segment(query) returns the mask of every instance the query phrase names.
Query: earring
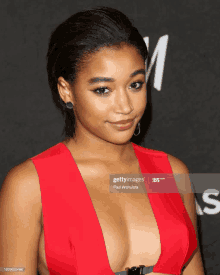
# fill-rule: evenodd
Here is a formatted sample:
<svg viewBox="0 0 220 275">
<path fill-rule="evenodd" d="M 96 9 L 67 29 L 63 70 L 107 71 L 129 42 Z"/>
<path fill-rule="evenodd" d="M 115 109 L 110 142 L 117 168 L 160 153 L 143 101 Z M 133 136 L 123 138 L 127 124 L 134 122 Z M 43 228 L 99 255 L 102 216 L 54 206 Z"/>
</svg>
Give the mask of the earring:
<svg viewBox="0 0 220 275">
<path fill-rule="evenodd" d="M 68 109 L 73 109 L 73 105 L 72 102 L 68 102 L 67 101 L 66 106 Z"/>
<path fill-rule="evenodd" d="M 139 130 L 138 134 L 134 134 L 136 133 L 133 134 L 136 136 L 140 134 L 140 123 L 139 121 L 137 125 L 138 127 L 138 132 Z M 136 129 L 135 128 L 135 130 L 136 130 Z"/>
</svg>

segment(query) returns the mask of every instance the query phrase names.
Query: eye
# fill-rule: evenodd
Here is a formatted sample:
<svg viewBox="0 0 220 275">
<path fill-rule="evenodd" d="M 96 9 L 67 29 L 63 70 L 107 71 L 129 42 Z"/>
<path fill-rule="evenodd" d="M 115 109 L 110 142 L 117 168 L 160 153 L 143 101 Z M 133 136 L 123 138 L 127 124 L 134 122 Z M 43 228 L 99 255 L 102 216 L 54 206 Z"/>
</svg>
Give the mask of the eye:
<svg viewBox="0 0 220 275">
<path fill-rule="evenodd" d="M 135 89 L 136 90 L 140 90 L 142 87 L 144 83 L 143 81 L 138 81 L 140 82 L 135 82 L 131 84 L 131 87 Z"/>
<path fill-rule="evenodd" d="M 100 87 L 100 88 L 93 90 L 93 92 L 98 94 L 99 95 L 103 96 L 109 94 L 109 92 L 105 92 L 103 91 L 109 88 L 106 87 Z"/>
<path fill-rule="evenodd" d="M 101 96 L 108 96 L 110 92 L 105 92 L 105 90 L 110 90 L 106 87 L 100 87 L 94 90 L 91 90 L 95 93 Z M 135 82 L 131 84 L 131 87 L 135 89 L 137 91 L 142 89 L 144 82 L 142 81 L 137 81 L 139 82 Z"/>
</svg>

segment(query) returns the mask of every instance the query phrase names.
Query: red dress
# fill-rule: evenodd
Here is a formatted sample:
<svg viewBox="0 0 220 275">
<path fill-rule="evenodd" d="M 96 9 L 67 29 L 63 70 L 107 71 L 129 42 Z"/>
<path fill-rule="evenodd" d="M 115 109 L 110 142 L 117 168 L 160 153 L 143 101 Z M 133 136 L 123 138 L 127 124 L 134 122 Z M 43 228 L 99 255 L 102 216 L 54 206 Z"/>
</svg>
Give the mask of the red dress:
<svg viewBox="0 0 220 275">
<path fill-rule="evenodd" d="M 115 275 L 109 264 L 103 234 L 94 208 L 89 194 L 85 184 L 77 166 L 68 148 L 62 142 L 31 158 L 36 168 L 39 178 L 41 193 L 42 207 L 44 223 L 45 250 L 47 266 L 51 275 Z M 157 222 L 159 230 L 161 245 L 161 254 L 158 261 L 153 268 L 153 272 L 179 275 L 184 265 L 188 260 L 197 246 L 196 234 L 192 223 L 182 201 L 179 193 L 147 193 Z M 167 155 L 163 152 L 145 148 L 132 143 L 142 174 L 161 173 L 173 173 Z M 175 180 L 172 187 L 176 188 Z"/>
</svg>

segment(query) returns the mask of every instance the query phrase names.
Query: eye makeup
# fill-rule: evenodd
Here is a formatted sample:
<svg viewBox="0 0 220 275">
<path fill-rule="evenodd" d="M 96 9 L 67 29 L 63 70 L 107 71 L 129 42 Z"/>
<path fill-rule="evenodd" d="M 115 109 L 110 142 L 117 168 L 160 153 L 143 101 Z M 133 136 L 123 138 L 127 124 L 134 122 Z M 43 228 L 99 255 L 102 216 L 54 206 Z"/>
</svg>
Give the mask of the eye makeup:
<svg viewBox="0 0 220 275">
<path fill-rule="evenodd" d="M 104 90 L 107 89 L 109 90 L 109 88 L 105 86 L 100 86 L 102 87 L 97 88 L 91 91 L 101 96 L 105 96 L 109 95 L 110 92 L 106 92 L 105 94 Z M 131 88 L 134 89 L 136 91 L 140 91 L 143 87 L 144 82 L 142 81 L 138 81 L 134 82 L 130 85 L 133 86 L 135 85 L 133 84 L 139 84 L 137 88 L 133 87 Z"/>
</svg>

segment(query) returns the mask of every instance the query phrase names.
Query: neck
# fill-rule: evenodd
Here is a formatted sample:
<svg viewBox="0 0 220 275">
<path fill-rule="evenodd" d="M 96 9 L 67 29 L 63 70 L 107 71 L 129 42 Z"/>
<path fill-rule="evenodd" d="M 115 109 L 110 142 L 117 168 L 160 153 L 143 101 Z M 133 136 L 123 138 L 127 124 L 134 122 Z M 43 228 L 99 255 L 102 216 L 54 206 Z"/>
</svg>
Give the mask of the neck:
<svg viewBox="0 0 220 275">
<path fill-rule="evenodd" d="M 128 161 L 128 158 L 133 155 L 134 152 L 132 144 L 129 140 L 128 142 L 121 144 L 115 144 L 99 138 L 89 138 L 85 136 L 80 136 L 76 134 L 75 135 L 72 139 L 71 137 L 68 142 L 74 147 L 72 148 L 76 148 L 80 155 L 87 158 L 92 158 L 99 159 L 105 161 L 120 162 L 124 162 Z"/>
</svg>

